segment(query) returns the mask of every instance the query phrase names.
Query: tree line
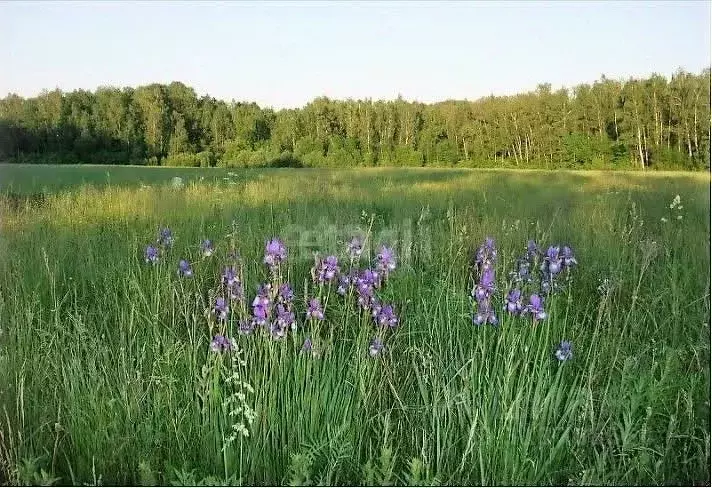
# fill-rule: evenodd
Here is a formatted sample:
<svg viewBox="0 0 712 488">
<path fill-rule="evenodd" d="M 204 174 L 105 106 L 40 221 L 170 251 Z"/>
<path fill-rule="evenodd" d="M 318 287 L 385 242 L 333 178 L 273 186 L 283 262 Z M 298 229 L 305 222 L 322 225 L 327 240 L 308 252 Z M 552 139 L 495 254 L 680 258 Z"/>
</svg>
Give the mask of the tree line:
<svg viewBox="0 0 712 488">
<path fill-rule="evenodd" d="M 287 166 L 324 167 L 381 166 L 535 167 L 550 168 L 617 168 L 702 169 L 710 166 L 710 68 L 697 75 L 680 70 L 669 78 L 654 74 L 646 79 L 613 80 L 603 76 L 596 82 L 553 91 L 550 84 L 540 84 L 536 90 L 512 96 L 491 96 L 472 101 L 450 100 L 432 104 L 406 101 L 399 97 L 393 101 L 315 99 L 302 108 L 277 110 L 259 107 L 256 103 L 225 102 L 206 95 L 199 98 L 193 89 L 179 82 L 127 88 L 102 87 L 93 92 L 78 89 L 72 92 L 46 91 L 34 98 L 25 98 L 12 94 L 0 100 L 0 161 L 20 163 L 74 163 L 244 167 Z"/>
</svg>

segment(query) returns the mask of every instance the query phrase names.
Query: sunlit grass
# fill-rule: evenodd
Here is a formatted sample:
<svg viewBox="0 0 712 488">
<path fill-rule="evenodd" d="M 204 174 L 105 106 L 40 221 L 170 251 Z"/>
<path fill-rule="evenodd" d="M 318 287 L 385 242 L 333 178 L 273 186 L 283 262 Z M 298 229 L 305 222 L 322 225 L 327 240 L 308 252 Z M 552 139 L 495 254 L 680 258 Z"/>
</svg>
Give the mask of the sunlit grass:
<svg viewBox="0 0 712 488">
<path fill-rule="evenodd" d="M 590 172 L 399 170 L 310 170 L 228 171 L 114 168 L 109 182 L 81 186 L 106 168 L 38 168 L 3 180 L 3 190 L 27 195 L 47 187 L 46 200 L 14 207 L 3 199 L 0 242 L 0 415 L 0 470 L 10 483 L 54 482 L 79 484 L 222 483 L 262 484 L 709 484 L 709 210 L 709 175 Z M 387 341 L 388 353 L 374 361 L 366 352 L 374 330 L 352 310 L 330 301 L 324 353 L 317 359 L 300 354 L 301 334 L 277 344 L 262 337 L 237 337 L 247 365 L 239 371 L 256 391 L 250 400 L 258 415 L 247 438 L 222 451 L 229 422 L 221 403 L 230 390 L 215 379 L 230 360 L 209 353 L 209 303 L 232 233 L 245 264 L 248 298 L 266 275 L 260 260 L 265 238 L 283 234 L 292 253 L 288 273 L 299 294 L 312 262 L 286 228 L 313 230 L 323 225 L 368 227 L 372 219 L 374 234 L 396 227 L 400 254 L 409 253 L 382 293 L 397 305 L 403 324 Z M 550 318 L 540 325 L 504 317 L 499 329 L 473 326 L 469 317 L 467 265 L 472 252 L 487 234 L 498 240 L 501 278 L 529 239 L 572 244 L 580 263 L 571 288 L 547 305 Z M 177 243 L 158 267 L 147 267 L 142 252 L 164 224 L 173 228 Z M 574 360 L 559 365 L 551 353 L 563 338 L 574 342 Z M 186 282 L 175 275 L 179 258 L 193 259 L 196 277 Z M 198 244 L 203 237 L 215 240 L 219 251 L 209 259 L 198 259 Z M 680 221 L 668 205 L 677 193 L 684 203 Z M 174 175 L 183 175 L 184 188 L 170 187 Z"/>
</svg>

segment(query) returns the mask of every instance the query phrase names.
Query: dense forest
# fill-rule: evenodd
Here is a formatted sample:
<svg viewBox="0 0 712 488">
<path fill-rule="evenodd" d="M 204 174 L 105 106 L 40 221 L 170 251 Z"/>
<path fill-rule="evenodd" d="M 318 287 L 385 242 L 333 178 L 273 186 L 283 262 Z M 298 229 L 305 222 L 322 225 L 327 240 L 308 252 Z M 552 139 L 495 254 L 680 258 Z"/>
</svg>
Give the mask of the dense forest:
<svg viewBox="0 0 712 488">
<path fill-rule="evenodd" d="M 550 84 L 540 84 L 535 91 L 512 96 L 492 96 L 473 101 L 445 101 L 431 105 L 399 99 L 391 101 L 316 99 L 300 109 L 273 110 L 250 103 L 220 101 L 208 96 L 198 97 L 193 89 L 177 82 L 129 88 L 102 87 L 93 92 L 78 90 L 66 93 L 55 89 L 30 99 L 12 94 L 0 100 L 0 162 L 37 163 L 85 163 L 249 167 L 274 166 L 337 167 L 362 166 L 419 166 L 589 168 L 709 169 L 710 143 L 710 68 L 697 75 L 678 70 L 670 79 L 659 75 L 621 82 L 603 77 L 596 82 L 553 91 Z"/>
</svg>

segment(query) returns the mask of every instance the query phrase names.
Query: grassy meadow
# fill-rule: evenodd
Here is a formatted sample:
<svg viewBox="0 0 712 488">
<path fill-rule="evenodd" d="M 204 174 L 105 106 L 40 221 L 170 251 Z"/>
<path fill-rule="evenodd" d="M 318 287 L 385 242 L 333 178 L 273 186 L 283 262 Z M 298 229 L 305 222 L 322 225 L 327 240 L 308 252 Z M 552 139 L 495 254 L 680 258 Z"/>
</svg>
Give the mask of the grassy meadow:
<svg viewBox="0 0 712 488">
<path fill-rule="evenodd" d="M 0 165 L 0 479 L 8 484 L 479 485 L 710 485 L 710 174 L 418 169 L 242 170 Z M 264 330 L 239 335 L 236 320 L 220 325 L 211 311 L 232 246 L 239 253 L 247 306 L 269 274 L 262 261 L 266 239 L 281 236 L 290 253 L 280 271 L 294 287 L 298 329 L 275 341 Z M 358 231 L 368 236 L 360 265 L 366 268 L 382 244 L 394 247 L 399 263 L 377 295 L 395 306 L 401 323 L 384 333 L 348 298 L 311 282 L 312 251 L 337 254 L 346 269 L 345 242 Z M 508 316 L 502 308 L 515 258 L 525 252 L 528 238 L 543 246 L 570 245 L 578 261 L 565 288 L 545 301 L 548 317 L 542 321 Z M 490 235 L 497 244 L 495 307 L 500 325 L 473 325 L 470 264 L 477 248 Z M 153 266 L 144 262 L 144 250 L 168 226 L 176 239 Z M 305 295 L 327 296 L 324 323 L 305 323 Z M 235 339 L 238 350 L 216 354 L 209 347 L 216 329 Z M 573 357 L 561 363 L 553 354 L 561 340 L 572 341 Z M 369 356 L 369 342 L 378 335 L 386 346 L 378 356 Z M 189 260 L 195 276 L 178 276 L 179 259 Z M 216 253 L 201 257 L 200 240 L 212 239 Z M 307 335 L 314 340 L 314 355 L 300 351 Z"/>
</svg>

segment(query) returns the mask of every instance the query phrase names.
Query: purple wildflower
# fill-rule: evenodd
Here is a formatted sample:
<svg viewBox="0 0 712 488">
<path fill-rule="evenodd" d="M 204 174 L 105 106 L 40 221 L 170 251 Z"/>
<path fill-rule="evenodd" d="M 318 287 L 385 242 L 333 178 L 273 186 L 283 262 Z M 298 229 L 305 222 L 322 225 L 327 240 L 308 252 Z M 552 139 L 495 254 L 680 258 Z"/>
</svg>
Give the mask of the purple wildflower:
<svg viewBox="0 0 712 488">
<path fill-rule="evenodd" d="M 567 361 L 573 357 L 572 344 L 570 341 L 562 341 L 555 352 L 555 357 L 561 362 Z"/>
<path fill-rule="evenodd" d="M 210 257 L 214 252 L 214 247 L 211 241 L 207 239 L 206 239 L 202 241 L 200 246 L 201 252 L 204 257 Z"/>
<path fill-rule="evenodd" d="M 323 260 L 321 260 L 317 257 L 315 257 L 315 264 L 312 270 L 312 276 L 315 282 L 322 284 L 325 283 L 331 283 L 336 277 L 340 271 L 337 257 L 332 255 L 327 257 Z"/>
<path fill-rule="evenodd" d="M 477 325 L 482 325 L 488 323 L 494 326 L 498 326 L 498 320 L 494 311 L 491 307 L 489 300 L 478 301 L 478 307 L 477 311 L 473 316 L 473 322 Z"/>
<path fill-rule="evenodd" d="M 296 325 L 295 314 L 288 308 L 281 304 L 278 304 L 276 308 L 276 321 L 286 328 L 290 328 L 295 329 Z"/>
<path fill-rule="evenodd" d="M 373 295 L 373 288 L 366 288 L 368 289 L 358 291 L 357 304 L 364 310 L 368 310 L 373 308 L 374 303 L 377 299 Z"/>
<path fill-rule="evenodd" d="M 252 322 L 256 325 L 265 325 L 269 316 L 269 309 L 266 305 L 258 304 L 253 306 L 253 317 Z"/>
<path fill-rule="evenodd" d="M 303 345 L 301 349 L 302 352 L 312 352 L 313 348 L 313 344 L 311 339 L 308 336 L 304 341 Z"/>
<path fill-rule="evenodd" d="M 564 266 L 568 269 L 578 264 L 573 252 L 569 246 L 564 246 L 561 252 L 561 258 L 562 256 Z"/>
<path fill-rule="evenodd" d="M 361 255 L 363 251 L 363 240 L 358 237 L 353 237 L 349 243 L 347 243 L 347 248 L 350 257 L 352 261 L 358 259 Z"/>
<path fill-rule="evenodd" d="M 227 292 L 231 300 L 240 300 L 240 301 L 244 299 L 244 291 L 242 285 L 239 281 L 235 281 L 231 283 L 233 284 L 227 286 Z"/>
<path fill-rule="evenodd" d="M 381 307 L 377 316 L 377 323 L 379 326 L 386 327 L 395 328 L 398 324 L 399 320 L 392 306 L 390 305 L 386 305 Z"/>
<path fill-rule="evenodd" d="M 258 287 L 257 294 L 253 301 L 252 305 L 253 307 L 258 306 L 268 307 L 271 303 L 271 285 L 268 283 L 264 283 Z"/>
<path fill-rule="evenodd" d="M 509 314 L 513 315 L 517 315 L 521 314 L 524 309 L 524 306 L 522 301 L 521 292 L 519 289 L 513 289 L 507 294 L 506 299 L 506 303 L 504 308 Z"/>
<path fill-rule="evenodd" d="M 487 299 L 491 296 L 495 289 L 495 272 L 493 268 L 486 268 L 483 273 L 481 277 L 480 281 L 474 288 L 472 292 L 472 297 L 479 301 Z"/>
<path fill-rule="evenodd" d="M 396 269 L 396 258 L 393 249 L 382 245 L 380 252 L 377 254 L 376 259 L 375 268 L 379 271 L 387 278 L 388 274 Z"/>
<path fill-rule="evenodd" d="M 242 284 L 239 279 L 236 271 L 234 267 L 225 267 L 221 278 L 222 282 L 225 286 L 231 300 L 240 300 L 244 299 L 244 290 Z"/>
<path fill-rule="evenodd" d="M 496 262 L 497 256 L 497 251 L 494 239 L 487 237 L 482 245 L 478 249 L 475 257 L 475 261 L 479 272 L 482 272 L 493 267 Z"/>
<path fill-rule="evenodd" d="M 233 347 L 232 341 L 226 337 L 222 335 L 215 335 L 210 344 L 210 348 L 213 352 L 220 353 L 232 349 Z"/>
<path fill-rule="evenodd" d="M 150 245 L 146 247 L 145 254 L 145 262 L 148 263 L 155 265 L 158 261 L 159 257 L 158 249 L 157 248 Z"/>
<path fill-rule="evenodd" d="M 358 276 L 355 280 L 358 304 L 365 310 L 371 308 L 374 297 L 375 291 L 372 279 L 377 274 L 367 274 L 365 272 Z"/>
<path fill-rule="evenodd" d="M 382 308 L 383 308 L 378 298 L 374 296 L 370 298 L 368 308 L 370 308 L 371 314 L 373 318 L 377 323 L 378 321 L 378 317 L 381 312 Z"/>
<path fill-rule="evenodd" d="M 324 320 L 324 313 L 322 307 L 318 298 L 313 298 L 309 300 L 307 309 L 306 314 L 307 319 L 312 318 L 319 320 Z"/>
<path fill-rule="evenodd" d="M 264 263 L 268 265 L 272 269 L 274 269 L 287 258 L 287 249 L 281 240 L 274 238 L 266 243 L 265 250 Z"/>
<path fill-rule="evenodd" d="M 172 231 L 166 227 L 159 231 L 158 243 L 163 246 L 168 247 L 172 245 L 174 240 L 172 235 Z"/>
<path fill-rule="evenodd" d="M 370 286 L 375 288 L 379 288 L 381 283 L 381 275 L 377 272 L 370 269 L 364 269 L 361 273 L 357 279 L 357 286 L 365 285 Z"/>
<path fill-rule="evenodd" d="M 339 284 L 336 290 L 338 294 L 342 295 L 342 296 L 346 294 L 351 283 L 351 278 L 347 275 L 343 275 L 343 274 L 339 276 Z"/>
<path fill-rule="evenodd" d="M 287 328 L 278 320 L 274 320 L 270 325 L 270 334 L 273 340 L 277 340 L 282 339 L 286 336 L 287 332 Z"/>
<path fill-rule="evenodd" d="M 284 283 L 278 287 L 278 301 L 281 303 L 291 303 L 293 299 L 294 295 L 293 289 L 289 283 Z"/>
<path fill-rule="evenodd" d="M 550 246 L 547 251 L 544 260 L 542 264 L 543 270 L 548 273 L 552 277 L 558 274 L 561 270 L 562 260 L 559 255 L 560 249 L 558 246 Z"/>
<path fill-rule="evenodd" d="M 527 312 L 533 316 L 535 320 L 544 320 L 547 315 L 544 309 L 543 299 L 537 294 L 532 294 L 529 299 L 529 303 L 526 308 L 526 312 Z"/>
<path fill-rule="evenodd" d="M 384 349 L 384 345 L 382 341 L 378 338 L 373 338 L 370 343 L 369 346 L 369 354 L 371 357 L 375 357 L 379 355 L 383 350 Z"/>
<path fill-rule="evenodd" d="M 234 267 L 225 267 L 221 277 L 223 285 L 229 286 L 238 281 L 237 273 Z"/>
<path fill-rule="evenodd" d="M 510 276 L 514 281 L 519 283 L 523 282 L 527 282 L 531 281 L 530 274 L 530 270 L 531 262 L 526 258 L 521 258 L 521 257 L 516 260 L 516 268 L 514 271 L 510 272 Z"/>
<path fill-rule="evenodd" d="M 538 246 L 534 240 L 529 240 L 527 244 L 527 259 L 531 261 L 535 261 L 533 260 L 538 256 L 539 252 Z"/>
<path fill-rule="evenodd" d="M 193 272 L 189 263 L 185 260 L 181 259 L 179 262 L 178 271 L 179 276 L 186 277 L 191 277 L 193 276 Z"/>
<path fill-rule="evenodd" d="M 215 302 L 214 309 L 215 316 L 220 320 L 225 320 L 229 311 L 229 307 L 226 301 L 223 297 L 218 297 Z"/>
<path fill-rule="evenodd" d="M 254 330 L 255 326 L 254 322 L 250 320 L 241 320 L 239 323 L 239 327 L 238 332 L 242 335 L 247 335 L 251 334 Z"/>
</svg>

